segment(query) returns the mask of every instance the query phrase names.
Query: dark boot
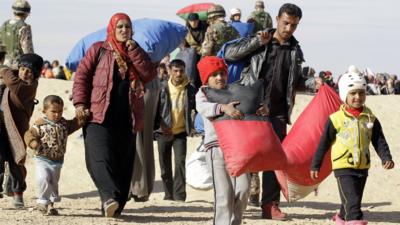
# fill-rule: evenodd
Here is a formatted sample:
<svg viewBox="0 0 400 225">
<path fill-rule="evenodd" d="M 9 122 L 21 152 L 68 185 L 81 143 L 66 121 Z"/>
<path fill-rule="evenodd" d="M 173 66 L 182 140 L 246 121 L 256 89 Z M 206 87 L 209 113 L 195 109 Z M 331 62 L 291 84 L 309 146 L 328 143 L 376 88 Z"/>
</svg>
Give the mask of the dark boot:
<svg viewBox="0 0 400 225">
<path fill-rule="evenodd" d="M 264 204 L 262 207 L 262 218 L 266 219 L 279 220 L 286 220 L 286 214 L 281 212 L 281 211 L 279 208 L 279 203 L 274 201 L 267 204 Z"/>
<path fill-rule="evenodd" d="M 252 206 L 259 207 L 260 203 L 259 201 L 260 197 L 259 198 L 260 192 L 260 180 L 258 174 L 259 173 L 250 173 L 251 177 L 250 186 L 250 195 L 248 205 Z"/>
<path fill-rule="evenodd" d="M 259 207 L 259 194 L 252 194 L 251 196 L 250 194 L 248 205 L 256 207 Z"/>
</svg>

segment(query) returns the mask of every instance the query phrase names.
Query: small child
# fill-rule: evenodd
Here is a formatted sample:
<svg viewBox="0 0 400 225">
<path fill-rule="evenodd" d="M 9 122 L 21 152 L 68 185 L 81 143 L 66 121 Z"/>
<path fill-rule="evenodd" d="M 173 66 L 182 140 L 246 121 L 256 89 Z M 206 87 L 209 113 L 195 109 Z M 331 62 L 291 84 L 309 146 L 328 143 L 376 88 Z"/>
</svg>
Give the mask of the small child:
<svg viewBox="0 0 400 225">
<path fill-rule="evenodd" d="M 363 218 L 363 214 L 361 210 L 361 202 L 371 160 L 370 155 L 369 146 L 371 141 L 381 161 L 384 169 L 391 169 L 395 166 L 392 158 L 379 121 L 369 108 L 364 105 L 366 98 L 366 81 L 358 70 L 353 66 L 339 79 L 339 94 L 341 99 L 344 103 L 337 112 L 331 114 L 325 126 L 319 145 L 312 162 L 310 174 L 313 179 L 318 178 L 318 172 L 320 168 L 325 154 L 331 147 L 331 157 L 334 174 L 337 180 L 341 201 L 341 205 L 340 212 L 335 215 L 333 219 L 337 225 L 364 225 L 368 223 Z"/>
<path fill-rule="evenodd" d="M 64 104 L 62 99 L 58 96 L 54 95 L 48 95 L 43 102 L 43 109 L 44 117 L 37 119 L 34 124 L 25 134 L 25 142 L 31 149 L 35 150 L 36 172 L 36 178 L 37 192 L 38 196 L 36 209 L 44 214 L 53 215 L 57 215 L 58 211 L 54 207 L 54 202 L 59 202 L 60 200 L 58 189 L 58 184 L 66 150 L 67 139 L 68 135 L 80 128 L 80 126 L 77 119 L 67 120 L 62 117 Z"/>
<path fill-rule="evenodd" d="M 2 121 L 0 131 L 0 161 L 7 161 L 10 173 L 7 181 L 9 189 L 6 194 L 13 196 L 13 206 L 16 208 L 24 208 L 23 193 L 26 189 L 26 184 L 25 179 L 27 171 L 24 165 L 26 157 L 26 147 L 23 138 L 24 134 L 29 128 L 29 121 L 34 109 L 36 92 L 38 85 L 38 80 L 43 63 L 42 57 L 36 54 L 25 54 L 20 57 L 18 70 L 13 70 L 7 67 L 0 67 L 0 78 L 3 79 L 5 87 L 2 99 L 0 120 Z M 4 174 L 3 169 L 0 174 Z"/>
<path fill-rule="evenodd" d="M 220 148 L 218 143 L 217 136 L 211 121 L 215 117 L 224 114 L 228 115 L 234 119 L 240 119 L 244 115 L 234 106 L 240 102 L 232 102 L 228 104 L 224 104 L 212 103 L 208 101 L 201 87 L 196 96 L 196 107 L 204 122 L 204 129 L 205 133 L 204 142 L 205 149 L 208 153 L 207 162 L 211 168 L 214 185 L 214 224 L 241 224 L 243 214 L 246 208 L 247 204 L 250 186 L 250 177 L 247 173 L 237 177 L 231 177 L 228 173 L 225 164 L 223 153 Z M 197 65 L 199 71 L 202 84 L 214 89 L 223 89 L 227 87 L 227 66 L 222 59 L 212 56 L 206 56 Z"/>
</svg>

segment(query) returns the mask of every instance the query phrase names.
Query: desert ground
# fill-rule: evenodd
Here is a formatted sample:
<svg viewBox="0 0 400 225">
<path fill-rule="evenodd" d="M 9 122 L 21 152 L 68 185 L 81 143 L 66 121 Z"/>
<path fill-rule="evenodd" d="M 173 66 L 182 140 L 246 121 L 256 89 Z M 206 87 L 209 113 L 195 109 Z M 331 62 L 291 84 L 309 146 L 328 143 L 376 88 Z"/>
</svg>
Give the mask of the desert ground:
<svg viewBox="0 0 400 225">
<path fill-rule="evenodd" d="M 83 141 L 80 129 L 69 137 L 67 151 L 59 185 L 62 199 L 57 205 L 60 215 L 56 216 L 44 216 L 32 208 L 36 205 L 34 180 L 35 176 L 33 157 L 27 157 L 26 166 L 28 171 L 27 180 L 27 189 L 25 193 L 25 209 L 21 210 L 12 209 L 11 198 L 7 197 L 0 199 L 0 225 L 34 224 L 39 225 L 84 225 L 163 224 L 177 225 L 204 224 L 212 224 L 213 212 L 213 191 L 199 191 L 187 186 L 187 201 L 183 203 L 163 200 L 163 192 L 159 172 L 158 161 L 156 157 L 156 174 L 155 189 L 147 202 L 136 202 L 132 200 L 128 202 L 122 216 L 118 218 L 105 218 L 100 216 L 100 203 L 97 191 L 85 167 Z M 400 144 L 399 140 L 400 130 L 400 96 L 372 96 L 367 98 L 367 104 L 378 117 L 382 125 L 394 159 L 398 163 L 394 170 L 385 171 L 381 166 L 379 157 L 373 152 L 372 156 L 372 165 L 366 187 L 363 202 L 364 217 L 372 224 L 381 225 L 400 224 Z M 334 224 L 330 219 L 340 206 L 340 202 L 336 182 L 332 174 L 320 185 L 318 195 L 311 194 L 305 198 L 295 203 L 287 203 L 282 196 L 281 209 L 289 215 L 290 221 L 268 221 L 260 218 L 260 209 L 255 207 L 248 207 L 244 217 L 243 224 L 254 225 L 274 224 L 279 225 L 319 225 Z M 64 117 L 71 119 L 74 115 L 74 108 L 69 100 L 73 82 L 49 79 L 40 79 L 37 99 L 41 101 L 47 94 L 56 94 L 61 96 L 65 102 Z M 296 101 L 296 106 L 292 118 L 293 122 L 310 100 L 312 96 L 298 94 Z M 194 151 L 200 141 L 200 138 L 188 138 L 188 156 Z M 40 116 L 42 108 L 40 104 L 36 106 L 32 120 Z"/>
</svg>

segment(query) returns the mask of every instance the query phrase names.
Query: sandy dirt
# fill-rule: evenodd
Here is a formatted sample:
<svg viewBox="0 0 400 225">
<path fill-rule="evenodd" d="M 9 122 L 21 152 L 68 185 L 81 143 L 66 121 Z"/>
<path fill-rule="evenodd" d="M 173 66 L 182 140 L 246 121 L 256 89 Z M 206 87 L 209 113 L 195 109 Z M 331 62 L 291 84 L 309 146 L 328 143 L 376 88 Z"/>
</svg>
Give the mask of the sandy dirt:
<svg viewBox="0 0 400 225">
<path fill-rule="evenodd" d="M 83 140 L 80 136 L 82 131 L 77 131 L 69 137 L 67 151 L 59 185 L 62 201 L 56 205 L 59 209 L 60 216 L 44 216 L 32 209 L 36 205 L 34 180 L 35 176 L 33 157 L 28 157 L 26 165 L 28 171 L 27 180 L 27 189 L 24 196 L 26 208 L 22 210 L 12 209 L 11 198 L 6 197 L 0 200 L 0 225 L 32 224 L 51 225 L 83 225 L 152 224 L 188 225 L 193 224 L 212 224 L 213 212 L 213 191 L 197 191 L 187 186 L 187 201 L 183 203 L 162 200 L 163 192 L 159 172 L 158 161 L 156 157 L 156 174 L 155 189 L 148 202 L 139 202 L 129 201 L 121 217 L 117 219 L 100 217 L 100 203 L 97 191 L 86 169 L 84 158 Z M 244 217 L 243 224 L 256 225 L 274 224 L 281 225 L 291 224 L 304 225 L 319 225 L 334 224 L 330 219 L 340 206 L 340 202 L 336 182 L 332 175 L 320 185 L 318 197 L 312 194 L 296 203 L 281 202 L 281 209 L 289 215 L 290 221 L 269 221 L 260 219 L 260 209 L 255 207 L 248 207 Z M 377 155 L 372 153 L 372 165 L 366 187 L 363 202 L 363 209 L 365 213 L 365 219 L 369 220 L 371 224 L 400 224 L 400 165 L 393 170 L 385 171 L 380 165 L 380 161 Z M 400 130 L 400 96 L 367 97 L 367 104 L 377 116 L 381 122 L 395 162 L 400 163 L 400 144 L 399 140 Z M 72 118 L 74 114 L 74 109 L 69 99 L 73 82 L 41 79 L 37 97 L 41 102 L 47 94 L 58 94 L 66 101 L 64 117 Z M 293 122 L 312 97 L 305 95 L 298 95 L 292 118 Z M 199 138 L 188 138 L 188 157 L 197 146 L 200 140 Z M 32 120 L 40 116 L 42 108 L 40 104 L 36 106 Z"/>
</svg>

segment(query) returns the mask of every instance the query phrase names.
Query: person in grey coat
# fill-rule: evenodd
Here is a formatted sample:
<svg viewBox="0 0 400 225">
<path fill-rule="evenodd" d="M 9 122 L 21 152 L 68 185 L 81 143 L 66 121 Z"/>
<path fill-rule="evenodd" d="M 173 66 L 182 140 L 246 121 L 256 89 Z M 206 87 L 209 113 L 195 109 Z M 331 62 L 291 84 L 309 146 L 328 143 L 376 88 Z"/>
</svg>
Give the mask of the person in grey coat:
<svg viewBox="0 0 400 225">
<path fill-rule="evenodd" d="M 204 146 L 207 153 L 207 163 L 212 173 L 214 190 L 214 212 L 213 225 L 237 225 L 241 224 L 243 214 L 246 208 L 250 187 L 250 176 L 246 173 L 236 177 L 231 177 L 227 171 L 223 153 L 220 147 L 215 129 L 211 121 L 216 117 L 225 114 L 234 119 L 239 119 L 243 117 L 243 114 L 235 108 L 235 105 L 240 103 L 234 101 L 228 104 L 221 104 L 209 102 L 203 90 L 207 86 L 216 89 L 222 89 L 227 87 L 227 67 L 223 59 L 213 56 L 206 56 L 198 63 L 198 67 L 203 86 L 199 90 L 196 95 L 196 107 L 204 122 L 205 137 L 204 138 Z"/>
<path fill-rule="evenodd" d="M 153 142 L 153 135 L 154 121 L 159 97 L 160 87 L 160 81 L 159 77 L 155 77 L 154 79 L 145 85 L 144 106 L 145 104 L 144 113 L 144 130 L 137 133 L 136 140 L 136 151 L 131 184 L 131 195 L 137 203 L 147 201 L 153 189 L 155 177 L 155 170 Z"/>
</svg>

